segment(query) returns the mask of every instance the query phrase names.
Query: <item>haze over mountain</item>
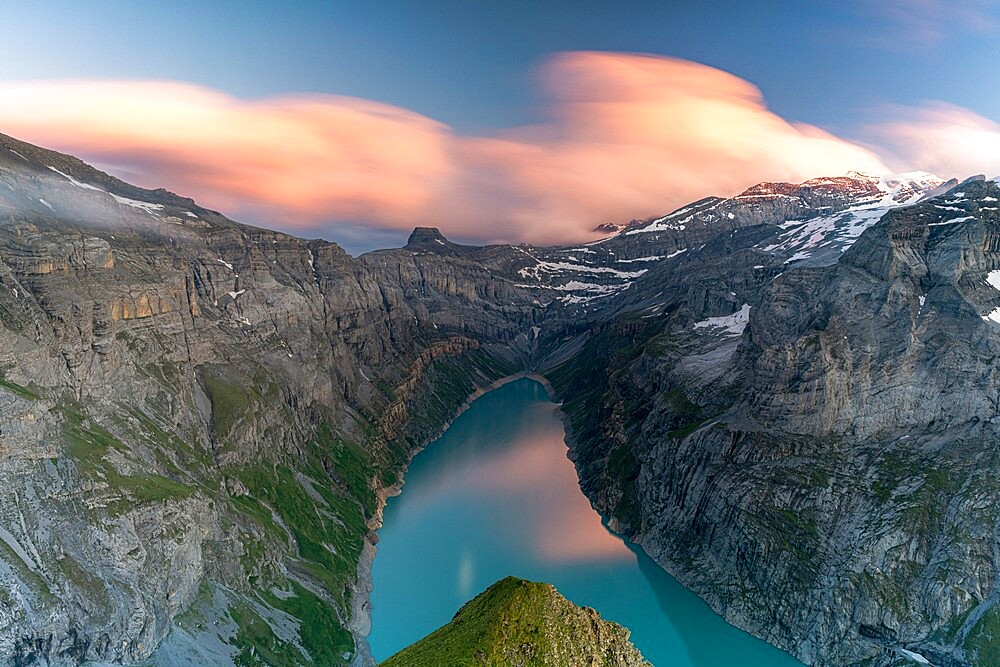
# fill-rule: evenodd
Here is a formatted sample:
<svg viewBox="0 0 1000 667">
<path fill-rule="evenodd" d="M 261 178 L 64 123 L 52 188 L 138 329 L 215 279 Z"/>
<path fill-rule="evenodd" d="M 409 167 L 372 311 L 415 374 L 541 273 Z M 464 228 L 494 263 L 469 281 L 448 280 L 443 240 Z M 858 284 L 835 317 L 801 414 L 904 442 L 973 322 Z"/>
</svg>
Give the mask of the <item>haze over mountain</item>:
<svg viewBox="0 0 1000 667">
<path fill-rule="evenodd" d="M 987 665 L 997 650 L 994 348 L 998 347 L 1000 184 L 977 177 L 958 183 L 920 172 L 882 179 L 863 175 L 755 185 L 733 199 L 709 198 L 630 226 L 597 244 L 560 247 L 458 245 L 431 228 L 415 230 L 407 247 L 350 257 L 335 245 L 240 225 L 181 196 L 135 188 L 68 157 L 0 136 L 0 309 L 2 534 L 0 656 L 15 663 L 96 661 L 217 664 L 256 659 L 272 664 L 366 664 L 368 568 L 382 503 L 412 455 L 448 421 L 469 394 L 503 376 L 531 370 L 545 375 L 563 400 L 583 489 L 614 526 L 731 621 L 814 665 L 889 664 L 916 654 L 937 664 Z"/>
<path fill-rule="evenodd" d="M 1000 132 L 995 95 L 974 76 L 995 51 L 996 2 L 896 0 L 880 3 L 775 3 L 762 7 L 632 3 L 628 8 L 592 6 L 586 12 L 519 2 L 488 8 L 443 1 L 427 12 L 405 3 L 349 11 L 323 3 L 297 2 L 295 10 L 263 7 L 252 17 L 225 2 L 176 10 L 93 6 L 67 31 L 67 10 L 37 9 L 14 16 L 9 58 L 22 66 L 0 85 L 0 127 L 14 135 L 77 155 L 133 183 L 188 193 L 205 205 L 253 223 L 340 241 L 353 252 L 402 243 L 412 226 L 434 226 L 465 242 L 567 243 L 592 240 L 595 225 L 643 219 L 708 195 L 733 196 L 755 181 L 790 181 L 857 171 L 878 175 L 920 170 L 944 174 L 1000 173 Z M 41 25 L 60 36 L 43 55 L 21 43 Z M 105 24 L 132 20 L 142 29 L 114 31 L 93 47 Z M 182 49 L 165 47 L 178 34 L 189 35 Z"/>
</svg>

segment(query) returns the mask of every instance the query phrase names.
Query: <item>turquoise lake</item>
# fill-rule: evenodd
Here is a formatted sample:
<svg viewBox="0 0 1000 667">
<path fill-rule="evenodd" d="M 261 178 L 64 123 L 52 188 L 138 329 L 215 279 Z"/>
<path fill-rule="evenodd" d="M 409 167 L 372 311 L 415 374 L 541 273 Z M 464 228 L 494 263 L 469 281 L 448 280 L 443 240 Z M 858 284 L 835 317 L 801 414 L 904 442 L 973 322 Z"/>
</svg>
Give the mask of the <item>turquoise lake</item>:
<svg viewBox="0 0 1000 667">
<path fill-rule="evenodd" d="M 542 385 L 522 378 L 479 397 L 441 437 L 416 456 L 407 474 L 403 494 L 388 501 L 373 568 L 372 628 L 369 640 L 375 660 L 383 660 L 449 621 L 461 605 L 496 581 L 508 575 L 552 583 L 568 600 L 597 609 L 603 617 L 628 626 L 635 644 L 656 667 L 802 667 L 797 660 L 729 625 L 636 548 L 608 531 L 579 488 L 573 463 L 567 459 L 563 427 Z"/>
</svg>

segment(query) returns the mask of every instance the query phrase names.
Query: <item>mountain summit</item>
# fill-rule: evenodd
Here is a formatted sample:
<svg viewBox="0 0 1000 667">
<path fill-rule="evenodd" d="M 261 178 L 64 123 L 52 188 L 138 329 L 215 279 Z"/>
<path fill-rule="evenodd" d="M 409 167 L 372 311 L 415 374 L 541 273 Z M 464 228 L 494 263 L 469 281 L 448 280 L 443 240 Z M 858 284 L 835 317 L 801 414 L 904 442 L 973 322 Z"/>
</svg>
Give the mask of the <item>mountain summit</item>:
<svg viewBox="0 0 1000 667">
<path fill-rule="evenodd" d="M 594 667 L 651 667 L 629 640 L 629 631 L 621 626 L 602 619 L 594 609 L 577 607 L 567 600 L 550 585 L 509 577 L 494 584 L 461 608 L 451 622 L 381 663 L 380 667 L 479 667 L 483 665 L 501 667 L 563 667 L 569 665 L 588 665 Z"/>
</svg>

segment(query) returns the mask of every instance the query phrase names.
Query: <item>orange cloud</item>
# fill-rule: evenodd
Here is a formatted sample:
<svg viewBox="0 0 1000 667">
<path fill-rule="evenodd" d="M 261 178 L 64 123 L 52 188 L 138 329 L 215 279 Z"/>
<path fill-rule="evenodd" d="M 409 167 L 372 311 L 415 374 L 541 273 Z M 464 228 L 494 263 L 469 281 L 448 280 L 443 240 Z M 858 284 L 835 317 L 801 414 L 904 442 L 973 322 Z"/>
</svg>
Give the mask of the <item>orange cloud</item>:
<svg viewBox="0 0 1000 667">
<path fill-rule="evenodd" d="M 880 146 L 892 164 L 905 168 L 916 165 L 936 173 L 962 177 L 982 172 L 988 177 L 1000 175 L 1000 124 L 966 109 L 941 102 L 935 102 L 913 109 L 898 108 L 888 110 L 893 120 L 871 126 L 865 132 L 872 142 Z"/>
<path fill-rule="evenodd" d="M 796 180 L 854 170 L 883 172 L 887 170 L 875 153 L 807 125 L 789 123 L 768 110 L 760 93 L 752 84 L 720 70 L 682 60 L 642 55 L 586 52 L 557 55 L 542 67 L 539 80 L 548 99 L 547 120 L 541 125 L 511 129 L 490 137 L 460 136 L 447 126 L 406 109 L 348 97 L 317 95 L 242 100 L 193 84 L 153 81 L 48 81 L 0 84 L 0 131 L 107 165 L 142 185 L 169 188 L 234 216 L 262 223 L 301 228 L 335 225 L 339 221 L 398 229 L 431 223 L 452 234 L 489 240 L 571 241 L 587 238 L 596 223 L 655 215 L 707 194 L 732 194 L 760 180 Z"/>
<path fill-rule="evenodd" d="M 326 219 L 366 218 L 398 224 L 428 204 L 431 193 L 426 184 L 445 179 L 452 166 L 448 156 L 448 131 L 442 124 L 400 108 L 359 99 L 330 96 L 302 96 L 253 101 L 239 100 L 199 86 L 172 82 L 128 81 L 123 82 L 60 81 L 0 85 L 0 123 L 8 134 L 82 155 L 99 163 L 122 166 L 148 187 L 164 186 L 235 214 L 257 207 L 293 224 Z"/>
</svg>

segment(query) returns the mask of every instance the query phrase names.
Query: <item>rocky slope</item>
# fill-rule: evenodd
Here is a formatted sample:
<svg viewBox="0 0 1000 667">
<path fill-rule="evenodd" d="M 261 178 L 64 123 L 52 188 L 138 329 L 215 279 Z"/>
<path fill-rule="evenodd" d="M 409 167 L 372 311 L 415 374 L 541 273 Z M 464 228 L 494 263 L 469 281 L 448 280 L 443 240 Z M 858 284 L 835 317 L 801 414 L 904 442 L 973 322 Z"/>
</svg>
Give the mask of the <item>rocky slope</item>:
<svg viewBox="0 0 1000 667">
<path fill-rule="evenodd" d="M 241 225 L 170 192 L 137 189 L 77 161 L 0 135 L 0 619 L 0 660 L 16 664 L 77 664 L 84 661 L 161 664 L 370 664 L 363 639 L 367 631 L 367 574 L 382 500 L 416 450 L 437 433 L 471 392 L 513 372 L 542 370 L 566 400 L 582 487 L 611 522 L 731 620 L 815 665 L 891 665 L 913 652 L 941 664 L 989 664 L 998 651 L 995 390 L 993 364 L 1000 335 L 1000 257 L 996 238 L 998 185 L 981 180 L 957 184 L 919 173 L 888 180 L 856 175 L 791 184 L 761 184 L 732 199 L 711 198 L 630 226 L 599 242 L 566 248 L 457 246 L 432 229 L 417 229 L 406 247 L 351 257 L 335 245 Z"/>
<path fill-rule="evenodd" d="M 502 667 L 561 667 L 567 665 L 591 665 L 595 667 L 650 667 L 638 650 L 630 643 L 628 630 L 619 625 L 602 619 L 595 610 L 576 606 L 564 598 L 550 585 L 509 577 L 494 584 L 462 607 L 451 622 L 381 663 L 381 667 L 475 667 L 479 665 Z"/>
<path fill-rule="evenodd" d="M 411 452 L 439 429 L 471 391 L 525 365 L 537 297 L 477 264 L 406 249 L 353 259 L 336 246 L 243 226 L 170 193 L 135 189 L 70 158 L 0 137 L 0 362 L 4 410 L 0 414 L 0 497 L 0 660 L 17 664 L 73 664 L 85 660 L 133 663 L 147 658 L 173 627 L 172 648 L 154 658 L 170 665 L 187 653 L 191 663 L 328 664 L 364 661 L 365 604 L 363 567 L 379 505 L 378 489 L 393 484 Z"/>
<path fill-rule="evenodd" d="M 684 277 L 663 276 L 655 287 L 663 292 L 652 306 L 637 294 L 609 321 L 594 327 L 582 353 L 548 374 L 565 396 L 577 439 L 575 450 L 584 489 L 619 528 L 730 620 L 814 665 L 884 665 L 926 660 L 937 665 L 996 664 L 999 516 L 996 492 L 998 410 L 995 361 L 1000 343 L 1000 257 L 998 247 L 1000 185 L 979 179 L 966 182 L 940 196 L 886 213 L 835 262 L 780 272 L 761 252 L 775 244 L 730 240 L 706 264 L 716 269 L 726 261 L 724 280 L 688 262 Z"/>
</svg>

